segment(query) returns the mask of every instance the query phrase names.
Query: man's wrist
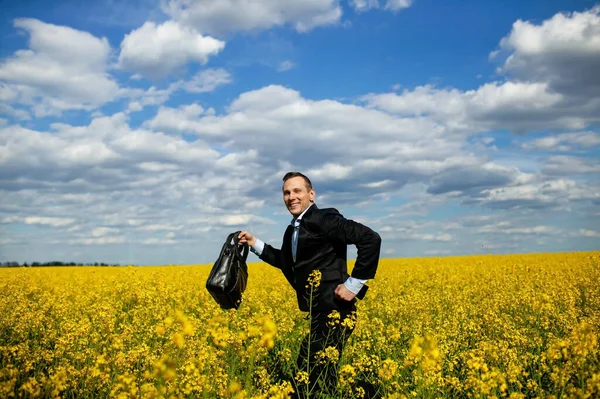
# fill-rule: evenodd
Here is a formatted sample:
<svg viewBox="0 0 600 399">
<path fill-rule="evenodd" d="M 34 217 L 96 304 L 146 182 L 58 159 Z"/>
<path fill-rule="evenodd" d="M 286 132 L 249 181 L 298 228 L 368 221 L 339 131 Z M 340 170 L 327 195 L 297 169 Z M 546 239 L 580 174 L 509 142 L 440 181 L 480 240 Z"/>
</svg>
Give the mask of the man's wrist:
<svg viewBox="0 0 600 399">
<path fill-rule="evenodd" d="M 367 281 L 368 280 L 359 279 L 349 276 L 347 280 L 344 282 L 344 286 L 351 292 L 356 295 L 358 294 L 364 285 Z"/>
<path fill-rule="evenodd" d="M 264 242 L 257 238 L 255 238 L 255 241 L 253 245 L 250 245 L 250 250 L 258 256 L 262 256 L 261 255 L 264 249 Z"/>
</svg>

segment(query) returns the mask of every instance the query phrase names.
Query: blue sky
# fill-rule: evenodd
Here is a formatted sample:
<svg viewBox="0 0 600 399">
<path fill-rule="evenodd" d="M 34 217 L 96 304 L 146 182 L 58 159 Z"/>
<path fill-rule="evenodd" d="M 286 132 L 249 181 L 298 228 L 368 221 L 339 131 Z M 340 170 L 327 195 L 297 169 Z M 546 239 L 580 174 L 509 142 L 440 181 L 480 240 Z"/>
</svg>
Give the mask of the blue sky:
<svg viewBox="0 0 600 399">
<path fill-rule="evenodd" d="M 383 235 L 383 257 L 592 250 L 600 248 L 600 162 L 600 73 L 600 5 L 590 1 L 539 1 L 315 0 L 94 1 L 4 1 L 0 35 L 0 261 L 98 261 L 127 264 L 211 263 L 229 232 L 247 229 L 278 247 L 289 217 L 281 198 L 281 179 L 287 170 L 301 170 L 314 181 L 319 207 L 335 207 L 347 217 L 367 224 Z"/>
</svg>

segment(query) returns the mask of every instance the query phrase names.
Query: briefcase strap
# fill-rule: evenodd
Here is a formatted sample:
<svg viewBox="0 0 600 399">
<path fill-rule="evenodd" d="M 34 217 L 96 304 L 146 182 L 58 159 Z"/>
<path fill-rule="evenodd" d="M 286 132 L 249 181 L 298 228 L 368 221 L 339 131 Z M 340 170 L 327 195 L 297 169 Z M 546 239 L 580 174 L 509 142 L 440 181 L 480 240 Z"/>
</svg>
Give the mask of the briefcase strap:
<svg viewBox="0 0 600 399">
<path fill-rule="evenodd" d="M 239 235 L 242 231 L 238 231 L 229 235 L 226 242 L 230 243 L 233 238 L 234 245 L 233 249 L 236 255 L 241 261 L 245 263 L 249 252 L 249 247 L 247 243 L 245 243 L 241 246 L 243 247 L 240 254 Z"/>
</svg>

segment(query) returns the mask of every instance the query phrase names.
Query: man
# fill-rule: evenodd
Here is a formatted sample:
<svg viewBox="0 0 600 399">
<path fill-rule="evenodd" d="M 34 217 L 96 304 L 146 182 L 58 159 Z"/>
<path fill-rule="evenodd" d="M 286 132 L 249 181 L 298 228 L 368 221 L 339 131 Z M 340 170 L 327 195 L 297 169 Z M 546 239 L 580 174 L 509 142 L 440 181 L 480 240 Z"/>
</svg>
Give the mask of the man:
<svg viewBox="0 0 600 399">
<path fill-rule="evenodd" d="M 288 172 L 283 179 L 283 200 L 293 219 L 285 232 L 281 249 L 277 249 L 261 241 L 250 232 L 244 231 L 239 234 L 240 244 L 247 243 L 260 259 L 281 270 L 295 291 L 300 311 L 309 312 L 311 330 L 302 343 L 297 362 L 300 369 L 309 375 L 309 384 L 299 394 L 313 397 L 318 392 L 331 392 L 337 385 L 337 361 L 324 363 L 314 357 L 328 347 L 336 347 L 340 358 L 344 345 L 353 329 L 353 319 L 356 308 L 356 297 L 362 298 L 367 290 L 366 281 L 375 277 L 380 254 L 381 238 L 376 232 L 361 224 L 345 218 L 334 208 L 321 209 L 314 203 L 315 191 L 308 177 L 298 172 Z M 357 257 L 351 277 L 347 271 L 347 247 L 350 243 L 357 247 Z M 320 282 L 314 282 L 315 271 L 320 272 Z M 332 316 L 340 314 L 337 322 Z"/>
</svg>

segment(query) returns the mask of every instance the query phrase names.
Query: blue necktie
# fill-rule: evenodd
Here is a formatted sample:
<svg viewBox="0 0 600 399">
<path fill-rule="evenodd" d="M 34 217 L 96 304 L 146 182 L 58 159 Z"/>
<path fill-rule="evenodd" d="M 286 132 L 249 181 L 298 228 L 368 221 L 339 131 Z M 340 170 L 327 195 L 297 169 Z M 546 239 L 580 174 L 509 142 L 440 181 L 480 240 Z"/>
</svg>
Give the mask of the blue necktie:
<svg viewBox="0 0 600 399">
<path fill-rule="evenodd" d="M 292 252 L 294 263 L 296 260 L 297 243 L 298 239 L 299 223 L 298 223 L 294 225 L 294 228 L 292 236 Z"/>
</svg>

